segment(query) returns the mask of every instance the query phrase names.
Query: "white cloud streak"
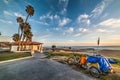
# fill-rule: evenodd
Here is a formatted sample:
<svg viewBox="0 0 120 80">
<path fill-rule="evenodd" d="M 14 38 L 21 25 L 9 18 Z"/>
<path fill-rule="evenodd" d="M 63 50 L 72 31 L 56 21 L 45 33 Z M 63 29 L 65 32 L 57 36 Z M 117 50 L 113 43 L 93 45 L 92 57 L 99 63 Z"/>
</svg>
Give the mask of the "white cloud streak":
<svg viewBox="0 0 120 80">
<path fill-rule="evenodd" d="M 4 9 L 3 14 L 7 15 L 12 16 L 13 16 L 13 14 L 5 10 Z"/>
<path fill-rule="evenodd" d="M 68 18 L 64 18 L 61 20 L 59 20 L 59 26 L 64 26 L 70 22 L 71 20 Z"/>
<path fill-rule="evenodd" d="M 105 29 L 98 29 L 95 31 L 102 33 L 106 33 L 113 32 Z"/>
<path fill-rule="evenodd" d="M 74 31 L 74 29 L 75 28 L 71 27 L 64 31 L 65 33 L 66 34 L 72 34 Z"/>
<path fill-rule="evenodd" d="M 54 15 L 50 14 L 52 13 L 48 13 L 45 15 L 40 16 L 40 21 L 44 23 L 47 23 L 47 20 L 50 20 L 50 24 L 52 24 L 52 22 L 57 22 L 54 24 L 57 24 L 57 27 L 61 27 L 64 26 L 70 22 L 72 21 L 70 19 L 65 17 L 61 18 L 59 18 L 61 17 L 56 14 Z"/>
<path fill-rule="evenodd" d="M 30 19 L 29 18 L 30 21 L 43 25 L 50 25 L 48 23 L 39 21 L 38 20 Z"/>
<path fill-rule="evenodd" d="M 26 17 L 21 14 L 16 12 L 12 13 L 15 15 L 13 16 L 20 17 L 21 17 L 25 19 L 25 18 Z"/>
<path fill-rule="evenodd" d="M 108 27 L 112 28 L 116 28 L 120 27 L 120 19 L 112 18 L 109 19 L 104 21 L 103 21 L 98 24 L 98 26 Z"/>
<path fill-rule="evenodd" d="M 8 4 L 8 0 L 3 0 L 5 4 Z"/>
<path fill-rule="evenodd" d="M 17 12 L 11 12 L 4 10 L 3 13 L 4 15 L 11 16 L 21 17 L 25 19 L 25 16 Z"/>
<path fill-rule="evenodd" d="M 90 25 L 90 22 L 89 15 L 85 14 L 81 14 L 83 15 L 79 15 L 78 19 L 77 17 L 77 22 L 81 24 L 81 23 L 84 24 Z"/>
<path fill-rule="evenodd" d="M 96 6 L 92 11 L 90 17 L 94 17 L 93 18 L 100 16 L 104 10 L 108 5 L 109 4 L 113 1 L 111 0 L 104 0 Z"/>
<path fill-rule="evenodd" d="M 59 0 L 59 3 L 62 8 L 60 12 L 62 15 L 66 14 L 67 10 L 66 8 L 67 8 L 69 0 Z"/>
<path fill-rule="evenodd" d="M 40 20 L 51 19 L 49 20 L 58 19 L 61 18 L 56 14 L 57 15 L 52 15 L 49 13 L 45 14 L 47 15 L 40 16 Z"/>
<path fill-rule="evenodd" d="M 73 35 L 76 37 L 83 35 L 84 33 L 88 33 L 90 31 L 88 29 L 84 28 L 78 28 L 77 32 Z"/>
<path fill-rule="evenodd" d="M 0 19 L 0 22 L 5 23 L 12 24 L 14 22 L 11 21 Z"/>
</svg>

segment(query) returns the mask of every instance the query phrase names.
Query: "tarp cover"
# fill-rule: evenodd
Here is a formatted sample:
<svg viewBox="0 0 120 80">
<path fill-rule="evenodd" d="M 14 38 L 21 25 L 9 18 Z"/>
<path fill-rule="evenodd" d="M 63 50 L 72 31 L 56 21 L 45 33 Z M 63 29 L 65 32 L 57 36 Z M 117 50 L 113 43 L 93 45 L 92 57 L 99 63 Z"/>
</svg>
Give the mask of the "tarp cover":
<svg viewBox="0 0 120 80">
<path fill-rule="evenodd" d="M 100 70 L 102 71 L 106 71 L 110 69 L 111 69 L 110 63 L 109 63 L 108 59 L 101 55 L 98 55 L 94 56 L 88 56 L 87 61 L 87 62 L 92 63 L 98 63 L 99 65 Z"/>
</svg>

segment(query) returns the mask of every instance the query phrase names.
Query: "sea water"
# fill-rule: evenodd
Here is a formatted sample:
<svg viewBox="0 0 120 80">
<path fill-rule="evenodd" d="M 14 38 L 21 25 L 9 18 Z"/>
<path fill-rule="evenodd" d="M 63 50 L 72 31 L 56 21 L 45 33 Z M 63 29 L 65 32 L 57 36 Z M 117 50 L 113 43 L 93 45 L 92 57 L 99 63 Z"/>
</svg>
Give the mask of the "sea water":
<svg viewBox="0 0 120 80">
<path fill-rule="evenodd" d="M 73 49 L 92 49 L 90 48 L 94 49 L 107 50 L 120 50 L 120 46 L 56 46 L 56 48 L 67 48 L 71 47 Z M 47 48 L 51 48 L 51 46 L 44 46 Z"/>
</svg>

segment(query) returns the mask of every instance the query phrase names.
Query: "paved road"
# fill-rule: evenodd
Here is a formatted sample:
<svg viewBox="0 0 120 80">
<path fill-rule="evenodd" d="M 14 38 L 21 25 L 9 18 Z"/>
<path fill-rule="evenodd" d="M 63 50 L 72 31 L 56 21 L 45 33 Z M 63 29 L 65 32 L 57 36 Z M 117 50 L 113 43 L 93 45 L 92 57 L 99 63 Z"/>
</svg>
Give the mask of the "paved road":
<svg viewBox="0 0 120 80">
<path fill-rule="evenodd" d="M 52 60 L 44 59 L 42 59 L 38 56 L 40 55 L 34 55 L 37 57 L 34 57 L 27 59 L 15 61 L 11 62 L 3 63 L 0 64 L 0 80 L 95 80 L 87 76 L 82 73 L 72 70 L 69 66 L 62 64 Z"/>
</svg>

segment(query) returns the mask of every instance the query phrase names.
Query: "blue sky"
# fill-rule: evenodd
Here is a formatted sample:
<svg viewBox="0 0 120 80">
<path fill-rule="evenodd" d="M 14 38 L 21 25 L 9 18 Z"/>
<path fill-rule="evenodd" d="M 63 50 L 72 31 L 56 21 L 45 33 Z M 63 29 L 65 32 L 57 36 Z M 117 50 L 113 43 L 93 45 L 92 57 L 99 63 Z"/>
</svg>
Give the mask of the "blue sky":
<svg viewBox="0 0 120 80">
<path fill-rule="evenodd" d="M 66 46 L 67 45 L 81 46 L 82 45 L 86 46 L 87 45 L 96 45 L 97 38 L 100 37 L 101 39 L 101 45 L 120 45 L 120 0 L 1 0 L 0 3 L 0 31 L 3 35 L 7 36 L 11 36 L 15 33 L 17 33 L 18 28 L 18 24 L 16 20 L 16 18 L 20 16 L 24 18 L 25 20 L 27 13 L 26 15 L 25 9 L 27 5 L 31 5 L 34 7 L 35 11 L 34 15 L 31 17 L 29 17 L 28 23 L 29 22 L 32 28 L 33 35 L 33 39 L 34 41 L 43 42 L 45 46 L 46 45 L 51 45 L 53 44 Z"/>
</svg>

